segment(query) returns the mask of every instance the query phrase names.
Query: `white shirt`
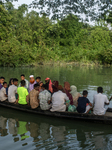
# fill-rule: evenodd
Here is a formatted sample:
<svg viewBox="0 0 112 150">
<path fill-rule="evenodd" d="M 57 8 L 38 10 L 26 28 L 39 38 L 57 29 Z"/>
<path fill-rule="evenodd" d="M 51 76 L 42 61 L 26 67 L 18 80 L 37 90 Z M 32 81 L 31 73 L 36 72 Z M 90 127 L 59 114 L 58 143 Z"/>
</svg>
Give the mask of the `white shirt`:
<svg viewBox="0 0 112 150">
<path fill-rule="evenodd" d="M 65 101 L 69 100 L 69 99 L 66 94 L 59 90 L 59 91 L 54 93 L 52 96 L 52 107 L 51 111 L 65 111 L 66 109 Z"/>
<path fill-rule="evenodd" d="M 0 101 L 4 101 L 8 98 L 5 96 L 6 92 L 6 88 L 2 87 L 0 91 Z"/>
<path fill-rule="evenodd" d="M 15 94 L 17 93 L 17 85 L 16 87 L 13 83 L 13 85 L 9 86 L 8 91 L 8 101 L 12 103 L 14 103 L 16 100 Z"/>
<path fill-rule="evenodd" d="M 106 95 L 104 95 L 100 93 L 99 93 L 95 95 L 94 94 L 93 100 L 94 108 L 93 109 L 93 113 L 96 115 L 104 115 L 106 111 L 105 107 L 104 109 L 105 103 L 109 103 L 109 101 Z"/>
</svg>

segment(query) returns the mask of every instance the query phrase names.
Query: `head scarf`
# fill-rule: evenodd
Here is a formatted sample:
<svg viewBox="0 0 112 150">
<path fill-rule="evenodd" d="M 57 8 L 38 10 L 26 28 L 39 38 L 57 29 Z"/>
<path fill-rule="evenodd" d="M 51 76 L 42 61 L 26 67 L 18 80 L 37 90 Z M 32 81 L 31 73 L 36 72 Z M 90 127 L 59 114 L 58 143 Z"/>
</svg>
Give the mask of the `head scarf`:
<svg viewBox="0 0 112 150">
<path fill-rule="evenodd" d="M 64 82 L 64 88 L 66 93 L 69 98 L 71 106 L 72 104 L 73 106 L 73 98 L 71 94 L 70 93 L 70 86 L 69 82 Z"/>
<path fill-rule="evenodd" d="M 53 92 L 52 83 L 50 78 L 46 78 L 45 80 L 49 80 L 49 85 L 48 89 L 52 94 Z"/>
<path fill-rule="evenodd" d="M 52 82 L 53 88 L 53 92 L 57 92 L 58 91 L 58 87 L 59 83 L 58 81 L 54 81 Z"/>
<path fill-rule="evenodd" d="M 70 91 L 70 86 L 69 82 L 64 82 L 64 88 L 68 91 Z"/>
<path fill-rule="evenodd" d="M 73 85 L 70 87 L 71 91 L 70 93 L 71 93 L 73 98 L 77 96 L 78 95 L 77 88 L 77 87 Z"/>
</svg>

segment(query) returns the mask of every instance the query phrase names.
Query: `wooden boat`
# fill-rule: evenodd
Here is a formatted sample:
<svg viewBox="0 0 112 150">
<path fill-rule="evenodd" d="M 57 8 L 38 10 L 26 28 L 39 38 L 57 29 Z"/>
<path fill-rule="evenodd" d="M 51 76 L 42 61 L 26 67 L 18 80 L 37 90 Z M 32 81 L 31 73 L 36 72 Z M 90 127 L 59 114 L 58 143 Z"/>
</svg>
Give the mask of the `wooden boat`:
<svg viewBox="0 0 112 150">
<path fill-rule="evenodd" d="M 9 108 L 22 111 L 30 113 L 32 113 L 36 114 L 49 116 L 56 117 L 69 119 L 78 120 L 93 122 L 108 124 L 112 124 L 112 110 L 110 107 L 107 111 L 105 115 L 100 115 L 102 116 L 91 114 L 80 114 L 76 112 L 51 112 L 47 110 L 47 111 L 42 110 L 39 108 L 38 108 L 34 110 L 29 107 L 31 106 L 27 106 L 16 104 L 12 104 L 8 102 L 0 102 L 0 106 Z"/>
</svg>

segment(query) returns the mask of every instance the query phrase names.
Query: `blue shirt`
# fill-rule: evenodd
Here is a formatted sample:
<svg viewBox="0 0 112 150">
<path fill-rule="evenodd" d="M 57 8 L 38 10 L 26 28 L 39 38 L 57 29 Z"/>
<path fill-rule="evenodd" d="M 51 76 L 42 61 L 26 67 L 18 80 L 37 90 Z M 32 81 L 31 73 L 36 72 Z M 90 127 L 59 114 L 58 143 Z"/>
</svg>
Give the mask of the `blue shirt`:
<svg viewBox="0 0 112 150">
<path fill-rule="evenodd" d="M 79 97 L 78 101 L 78 105 L 77 110 L 79 113 L 84 113 L 86 110 L 86 104 L 91 102 L 85 97 Z"/>
</svg>

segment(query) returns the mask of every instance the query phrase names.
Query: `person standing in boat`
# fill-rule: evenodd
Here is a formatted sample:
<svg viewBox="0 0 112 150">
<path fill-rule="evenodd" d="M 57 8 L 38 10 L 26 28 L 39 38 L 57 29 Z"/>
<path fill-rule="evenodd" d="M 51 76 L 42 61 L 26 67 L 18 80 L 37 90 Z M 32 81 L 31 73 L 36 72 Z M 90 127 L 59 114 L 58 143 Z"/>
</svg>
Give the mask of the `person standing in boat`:
<svg viewBox="0 0 112 150">
<path fill-rule="evenodd" d="M 109 102 L 112 98 L 112 97 L 108 100 L 107 96 L 102 94 L 103 92 L 103 88 L 102 87 L 98 87 L 97 90 L 98 94 L 94 95 L 93 100 L 93 114 L 98 115 L 104 115 L 106 111 L 107 110 L 103 107 L 106 105 L 109 105 Z"/>
<path fill-rule="evenodd" d="M 79 97 L 82 97 L 80 93 L 78 92 L 77 91 L 77 87 L 73 85 L 70 87 L 71 91 L 70 93 L 72 94 L 73 99 L 73 103 L 77 108 L 77 101 Z"/>
<path fill-rule="evenodd" d="M 88 93 L 88 91 L 84 90 L 83 93 L 83 97 L 79 97 L 78 101 L 77 112 L 80 113 L 89 113 L 90 109 L 91 111 L 92 105 L 88 99 L 87 97 Z"/>
<path fill-rule="evenodd" d="M 21 83 L 21 87 L 18 87 L 17 92 L 18 96 L 18 100 L 16 101 L 20 104 L 25 105 L 27 104 L 26 98 L 28 94 L 28 92 L 26 88 L 25 87 L 25 83 L 26 85 L 25 80 L 22 80 Z"/>
<path fill-rule="evenodd" d="M 62 112 L 66 111 L 66 103 L 65 102 L 69 100 L 69 99 L 66 94 L 67 93 L 63 93 L 63 88 L 60 84 L 58 87 L 58 91 L 53 94 L 52 97 L 52 108 L 49 110 L 53 112 L 56 111 Z"/>
<path fill-rule="evenodd" d="M 13 81 L 13 85 L 10 85 L 8 89 L 8 101 L 11 103 L 15 103 L 16 101 L 17 87 L 18 83 L 18 79 L 14 78 Z"/>
<path fill-rule="evenodd" d="M 52 94 L 53 92 L 52 83 L 50 78 L 46 78 L 45 80 L 46 84 L 46 87 L 48 91 Z"/>
<path fill-rule="evenodd" d="M 36 82 L 34 78 L 34 75 L 30 75 L 29 77 L 30 77 L 29 90 L 28 89 L 29 94 L 31 90 L 32 91 L 34 88 L 34 84 L 36 84 Z"/>
<path fill-rule="evenodd" d="M 32 109 L 36 109 L 39 105 L 39 98 L 38 100 L 39 94 L 39 90 L 38 92 L 39 88 L 39 84 L 37 83 L 35 84 L 34 85 L 34 89 L 31 91 L 30 92 L 27 97 L 26 99 L 29 104 L 30 102 L 30 105 Z"/>
<path fill-rule="evenodd" d="M 25 87 L 28 91 L 29 86 L 29 82 L 26 78 L 25 80 L 25 75 L 23 74 L 21 74 L 21 80 L 24 80 L 26 84 L 25 83 Z M 18 87 L 21 87 L 21 83 L 20 83 Z"/>
<path fill-rule="evenodd" d="M 3 83 L 5 79 L 4 77 L 0 77 L 0 91 L 3 86 Z"/>
<path fill-rule="evenodd" d="M 71 91 L 69 82 L 64 82 L 64 90 L 67 96 L 68 96 L 70 101 L 70 105 L 73 105 L 73 98 L 70 92 Z"/>
</svg>

